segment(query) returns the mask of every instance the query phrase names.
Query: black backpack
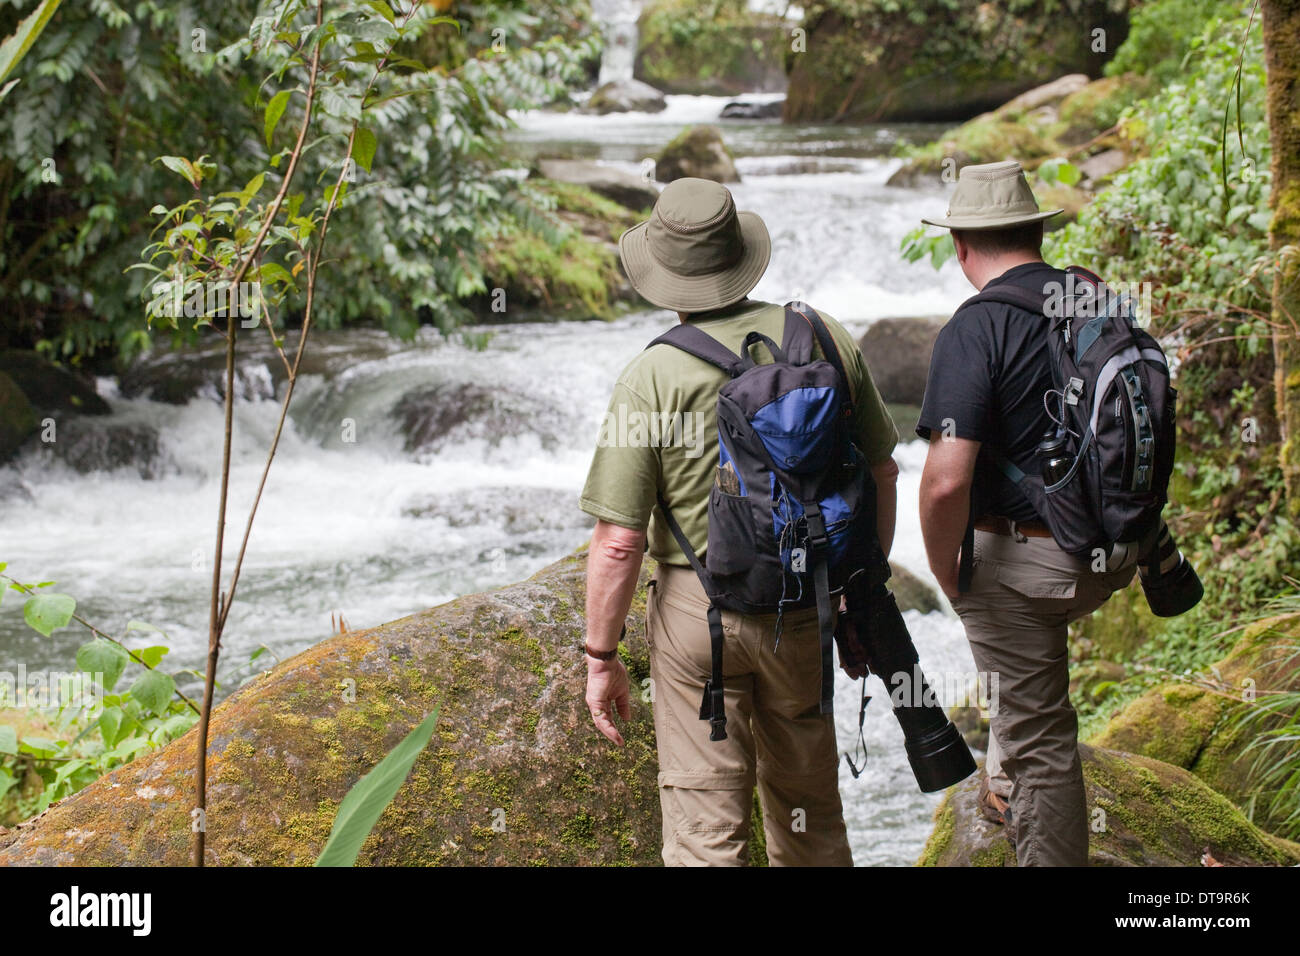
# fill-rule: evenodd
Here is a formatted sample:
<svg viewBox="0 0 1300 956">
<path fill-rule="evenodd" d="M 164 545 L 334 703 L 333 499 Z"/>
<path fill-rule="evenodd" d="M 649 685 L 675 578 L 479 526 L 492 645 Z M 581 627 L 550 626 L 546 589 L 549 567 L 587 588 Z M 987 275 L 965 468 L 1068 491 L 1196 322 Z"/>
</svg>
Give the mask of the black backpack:
<svg viewBox="0 0 1300 956">
<path fill-rule="evenodd" d="M 1112 292 L 1097 275 L 1073 265 L 1062 289 L 1048 288 L 1041 294 L 1004 282 L 989 288 L 963 303 L 996 302 L 1011 304 L 1046 317 L 1050 323 L 1049 348 L 1053 387 L 1045 398 L 1072 463 L 1066 474 L 1052 485 L 1045 484 L 1041 471 L 1026 474 L 996 449 L 989 449 L 996 464 L 1024 493 L 1063 551 L 1096 561 L 1099 555 L 1134 560 L 1155 542 L 1174 464 L 1176 391 L 1171 385 L 1167 359 L 1158 342 L 1138 324 L 1130 297 Z M 970 529 L 962 556 L 962 591 L 969 583 Z"/>
<path fill-rule="evenodd" d="M 704 562 L 697 557 L 661 494 L 658 502 L 669 529 L 698 576 L 710 602 L 708 613 L 712 655 L 711 676 L 705 687 L 699 718 L 710 721 L 710 740 L 726 740 L 722 669 L 723 632 L 720 609 L 750 614 L 776 613 L 776 641 L 779 648 L 781 617 L 788 609 L 818 607 L 822 662 L 821 713 L 832 713 L 834 604 L 851 575 L 883 564 L 875 529 L 874 485 L 863 456 L 851 441 L 853 403 L 840 354 L 821 317 L 806 304 L 787 303 L 782 345 L 754 330 L 748 334 L 738 357 L 697 326 L 681 323 L 646 346 L 668 344 L 725 371 L 731 380 L 721 387 L 717 402 L 719 459 L 708 507 L 708 544 Z M 761 344 L 769 350 L 775 362 L 761 365 L 751 359 L 750 348 Z M 826 359 L 812 360 L 814 338 Z"/>
</svg>

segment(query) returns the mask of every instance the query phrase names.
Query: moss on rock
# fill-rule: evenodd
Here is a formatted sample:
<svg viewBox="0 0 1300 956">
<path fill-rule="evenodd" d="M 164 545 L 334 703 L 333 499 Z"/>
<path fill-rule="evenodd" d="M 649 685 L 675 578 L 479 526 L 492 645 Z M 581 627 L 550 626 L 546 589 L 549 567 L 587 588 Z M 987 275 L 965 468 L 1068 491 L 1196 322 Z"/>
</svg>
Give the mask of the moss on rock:
<svg viewBox="0 0 1300 956">
<path fill-rule="evenodd" d="M 1116 748 L 1151 757 L 1188 770 L 1240 807 L 1252 807 L 1256 795 L 1251 776 L 1253 755 L 1246 752 L 1256 732 L 1268 724 L 1246 730 L 1238 721 L 1263 693 L 1300 690 L 1300 660 L 1295 653 L 1300 643 L 1300 615 L 1286 615 L 1261 620 L 1245 629 L 1228 656 L 1193 681 L 1165 683 L 1149 690 L 1123 708 L 1090 742 L 1101 747 Z M 1267 828 L 1271 821 L 1261 815 L 1256 821 Z"/>
<path fill-rule="evenodd" d="M 502 234 L 486 252 L 484 270 L 488 282 L 505 291 L 507 307 L 545 308 L 549 314 L 573 318 L 611 318 L 617 301 L 634 297 L 618 263 L 616 239 L 639 220 L 634 212 L 580 185 L 533 179 L 538 188 L 554 198 L 559 234 L 514 225 Z M 491 313 L 495 305 L 490 294 L 476 303 L 480 312 Z"/>
<path fill-rule="evenodd" d="M 736 170 L 731 152 L 727 147 L 717 127 L 704 125 L 688 128 L 672 140 L 656 157 L 655 176 L 658 181 L 668 183 L 687 177 L 707 179 L 722 183 L 738 182 L 740 178 Z"/>
<path fill-rule="evenodd" d="M 592 728 L 583 699 L 585 672 L 581 654 L 586 558 L 580 553 L 548 567 L 526 582 L 467 597 L 370 630 L 345 633 L 320 642 L 238 691 L 215 710 L 210 734 L 207 857 L 213 865 L 309 865 L 323 848 L 342 796 L 435 706 L 441 707 L 437 733 L 360 852 L 360 865 L 654 864 L 660 861 L 655 745 L 649 704 L 632 694 L 633 718 L 622 726 L 626 748 L 612 747 Z M 0 837 L 0 864 L 183 865 L 188 862 L 194 779 L 195 732 L 114 772 Z M 643 616 L 631 615 L 623 651 L 634 675 L 648 670 Z"/>
<path fill-rule="evenodd" d="M 1147 757 L 1081 744 L 1090 824 L 1089 864 L 1117 866 L 1198 866 L 1206 849 L 1221 863 L 1288 866 L 1300 863 L 1300 845 L 1271 836 L 1250 822 L 1240 810 L 1188 771 Z M 982 817 L 977 802 L 978 774 L 949 791 L 936 812 L 936 827 L 917 864 L 924 866 L 1014 866 L 1017 862 L 1005 828 Z"/>
</svg>

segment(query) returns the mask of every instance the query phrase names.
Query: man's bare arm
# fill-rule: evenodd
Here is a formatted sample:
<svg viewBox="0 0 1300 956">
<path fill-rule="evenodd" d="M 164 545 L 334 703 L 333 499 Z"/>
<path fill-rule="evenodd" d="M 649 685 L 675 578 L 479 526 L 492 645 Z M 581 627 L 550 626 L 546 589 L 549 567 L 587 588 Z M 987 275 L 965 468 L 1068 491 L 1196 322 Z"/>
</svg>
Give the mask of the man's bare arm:
<svg viewBox="0 0 1300 956">
<path fill-rule="evenodd" d="M 888 558 L 891 549 L 896 527 L 898 465 L 891 456 L 882 463 L 871 466 L 871 473 L 876 485 L 877 499 L 877 527 L 879 539 L 884 556 Z"/>
<path fill-rule="evenodd" d="M 931 569 L 946 595 L 952 600 L 957 594 L 959 552 L 969 517 L 971 485 L 980 442 L 958 438 L 940 438 L 931 441 L 920 487 L 920 517 L 922 533 Z"/>
<path fill-rule="evenodd" d="M 646 533 L 599 520 L 590 543 L 587 570 L 587 643 L 592 651 L 603 652 L 617 649 L 620 634 L 635 592 L 646 542 Z M 624 741 L 611 719 L 615 711 L 625 720 L 630 718 L 630 689 L 626 669 L 617 656 L 608 661 L 599 661 L 587 655 L 588 677 L 586 700 L 597 728 L 610 740 L 621 746 Z"/>
</svg>

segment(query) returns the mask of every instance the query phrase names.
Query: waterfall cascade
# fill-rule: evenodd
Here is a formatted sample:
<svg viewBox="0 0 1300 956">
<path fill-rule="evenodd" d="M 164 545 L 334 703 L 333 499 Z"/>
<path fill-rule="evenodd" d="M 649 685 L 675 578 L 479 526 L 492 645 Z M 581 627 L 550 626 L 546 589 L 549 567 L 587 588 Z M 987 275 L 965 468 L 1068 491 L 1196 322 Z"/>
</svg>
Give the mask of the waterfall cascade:
<svg viewBox="0 0 1300 956">
<path fill-rule="evenodd" d="M 615 81 L 632 80 L 638 40 L 638 20 L 642 7 L 642 0 L 593 0 L 592 7 L 598 22 L 602 24 L 605 37 L 605 46 L 599 76 L 599 85 Z"/>
</svg>

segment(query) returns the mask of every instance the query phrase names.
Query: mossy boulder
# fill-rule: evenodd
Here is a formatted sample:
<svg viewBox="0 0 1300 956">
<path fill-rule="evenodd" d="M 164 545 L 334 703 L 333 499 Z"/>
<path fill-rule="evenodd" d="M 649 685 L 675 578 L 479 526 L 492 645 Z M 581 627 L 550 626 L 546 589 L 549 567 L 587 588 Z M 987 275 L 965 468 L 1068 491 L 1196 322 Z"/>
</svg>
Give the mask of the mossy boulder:
<svg viewBox="0 0 1300 956">
<path fill-rule="evenodd" d="M 806 44 L 793 44 L 786 56 L 789 79 L 785 116 L 787 122 L 825 121 L 874 122 L 963 120 L 990 109 L 1034 87 L 1073 72 L 1099 77 L 1110 53 L 1094 49 L 1079 24 L 1106 31 L 1108 52 L 1114 50 L 1127 34 L 1127 0 L 1067 0 L 1055 6 L 990 4 L 979 0 L 921 0 L 883 10 L 882 5 L 831 1 L 806 24 Z"/>
<path fill-rule="evenodd" d="M 653 864 L 659 862 L 660 835 L 653 725 L 640 689 L 648 674 L 643 588 L 628 619 L 624 653 L 633 681 L 632 719 L 621 726 L 628 746 L 615 748 L 593 729 L 583 698 L 586 670 L 582 657 L 585 557 L 581 552 L 548 567 L 527 581 L 487 593 L 472 595 L 376 628 L 332 636 L 233 693 L 213 714 L 210 737 L 206 859 L 213 865 L 308 865 L 320 854 L 344 794 L 437 705 L 441 710 L 435 737 L 360 852 L 361 865 L 438 865 Z M 0 834 L 0 864 L 183 865 L 190 859 L 195 730 L 175 742 L 119 769 L 16 828 Z"/>
<path fill-rule="evenodd" d="M 1152 688 L 1122 709 L 1090 742 L 1103 747 L 1117 748 L 1152 757 L 1188 770 L 1239 806 L 1249 807 L 1257 802 L 1258 793 L 1251 773 L 1257 751 L 1246 751 L 1258 732 L 1269 724 L 1265 721 L 1243 727 L 1241 721 L 1264 694 L 1300 690 L 1300 614 L 1269 618 L 1252 624 L 1242 634 L 1229 655 L 1204 674 L 1182 682 L 1171 682 Z M 1254 820 L 1266 828 L 1274 823 L 1262 809 L 1255 809 Z"/>
<path fill-rule="evenodd" d="M 658 196 L 658 190 L 654 184 L 634 174 L 609 166 L 586 160 L 542 158 L 538 161 L 535 172 L 537 176 L 554 182 L 582 187 L 637 213 L 648 211 L 654 204 Z"/>
<path fill-rule="evenodd" d="M 38 427 L 37 415 L 24 393 L 7 374 L 0 372 L 0 463 L 7 461 Z"/>
<path fill-rule="evenodd" d="M 904 164 L 891 175 L 888 185 L 912 188 L 953 182 L 961 166 L 1015 159 L 1031 172 L 1049 158 L 1066 156 L 1083 172 L 1083 181 L 1073 186 L 1059 182 L 1035 184 L 1040 206 L 1065 208 L 1065 214 L 1048 221 L 1049 230 L 1073 220 L 1092 195 L 1092 190 L 1130 161 L 1126 143 L 1114 126 L 1121 110 L 1135 99 L 1143 84 L 1134 76 L 1108 77 L 1088 82 L 1083 75 L 1071 75 L 1029 91 L 942 134 L 937 140 L 919 147 L 903 147 Z"/>
<path fill-rule="evenodd" d="M 1220 863 L 1240 865 L 1292 866 L 1300 862 L 1300 845 L 1274 837 L 1252 824 L 1239 809 L 1187 770 L 1147 757 L 1081 744 L 1090 824 L 1089 864 L 1108 866 L 1199 866 L 1206 850 Z M 949 791 L 935 813 L 935 829 L 917 864 L 921 866 L 1016 866 L 1015 854 L 1004 827 L 987 820 L 978 810 L 978 774 Z"/>
<path fill-rule="evenodd" d="M 547 315 L 576 319 L 607 319 L 613 317 L 620 303 L 635 301 L 635 295 L 618 262 L 616 238 L 640 220 L 637 213 L 583 185 L 536 178 L 533 186 L 555 198 L 554 222 L 547 228 L 534 228 L 517 222 L 507 228 L 489 246 L 484 256 L 484 270 L 490 289 L 468 303 L 477 314 L 496 319 L 515 317 L 517 310 L 545 310 Z"/>
<path fill-rule="evenodd" d="M 782 51 L 787 47 L 790 25 L 778 16 L 752 11 L 745 0 L 724 0 L 703 6 L 696 0 L 651 0 L 640 16 L 634 76 L 667 93 L 728 96 L 757 91 L 779 91 L 786 87 Z"/>
<path fill-rule="evenodd" d="M 717 127 L 705 125 L 692 127 L 682 132 L 667 145 L 656 158 L 655 177 L 660 182 L 669 183 L 678 179 L 691 177 L 711 180 L 721 183 L 740 182 L 740 177 L 735 166 L 733 157 Z"/>
</svg>

